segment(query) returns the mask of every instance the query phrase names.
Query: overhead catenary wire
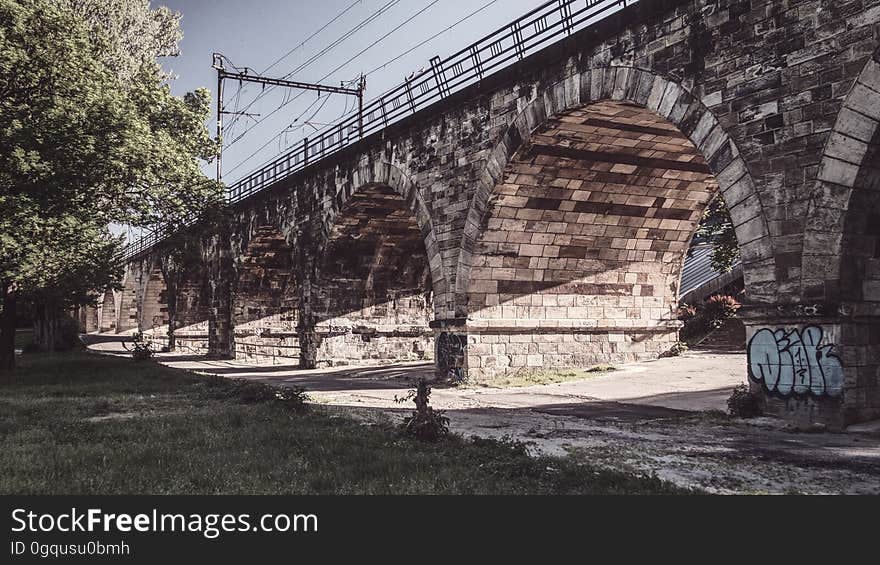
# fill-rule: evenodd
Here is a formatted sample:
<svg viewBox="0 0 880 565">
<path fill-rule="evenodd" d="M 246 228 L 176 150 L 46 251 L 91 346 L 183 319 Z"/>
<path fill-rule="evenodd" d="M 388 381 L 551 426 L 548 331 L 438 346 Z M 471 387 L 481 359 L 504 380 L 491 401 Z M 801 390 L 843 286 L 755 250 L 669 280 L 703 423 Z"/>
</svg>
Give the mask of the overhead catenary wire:
<svg viewBox="0 0 880 565">
<path fill-rule="evenodd" d="M 402 0 L 389 0 L 389 1 L 325 47 L 282 77 L 286 79 L 308 67 L 351 37 L 359 31 L 374 21 L 397 4 Z M 269 92 L 273 91 L 273 87 L 269 87 L 260 92 L 242 111 L 247 112 L 249 108 Z M 263 120 L 260 120 L 228 144 L 227 147 L 239 140 Z M 298 96 L 278 107 L 278 110 L 297 98 Z M 234 125 L 235 121 L 234 119 L 230 125 Z M 324 80 L 322 77 L 318 82 Z"/>
<path fill-rule="evenodd" d="M 265 74 L 291 55 L 295 52 L 303 47 L 310 41 L 346 14 L 357 5 L 362 3 L 364 0 L 355 0 L 339 13 L 304 40 L 278 58 L 259 74 Z M 248 106 L 249 107 L 258 99 L 266 94 L 264 89 L 257 96 Z M 242 90 L 246 87 L 242 85 L 237 89 L 236 94 L 240 94 Z M 234 118 L 230 126 L 234 125 Z M 290 72 L 285 78 L 291 74 Z"/>
<path fill-rule="evenodd" d="M 318 82 L 323 81 L 355 60 L 366 52 L 380 43 L 435 5 L 441 0 L 433 0 L 391 30 L 375 40 L 356 54 L 320 78 Z M 281 137 L 287 128 L 284 129 L 243 160 L 239 162 L 226 172 L 228 174 L 238 169 L 243 165 Z M 302 95 L 302 92 L 288 102 L 278 107 L 256 122 L 251 128 L 255 127 L 279 111 L 288 104 L 294 101 Z M 242 138 L 245 132 L 235 140 Z"/>
<path fill-rule="evenodd" d="M 481 12 L 500 0 L 490 0 L 478 8 L 447 27 L 413 46 L 400 54 L 367 72 L 364 76 L 369 76 L 395 62 L 430 42 Z"/>
</svg>

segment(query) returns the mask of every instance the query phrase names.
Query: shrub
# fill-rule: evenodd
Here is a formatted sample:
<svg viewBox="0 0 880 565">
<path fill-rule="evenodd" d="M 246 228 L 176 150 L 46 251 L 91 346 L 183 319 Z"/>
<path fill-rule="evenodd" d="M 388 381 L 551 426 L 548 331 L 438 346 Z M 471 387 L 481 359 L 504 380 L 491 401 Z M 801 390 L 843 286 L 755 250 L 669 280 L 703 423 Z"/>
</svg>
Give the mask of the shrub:
<svg viewBox="0 0 880 565">
<path fill-rule="evenodd" d="M 697 315 L 697 308 L 694 306 L 686 304 L 681 304 L 677 310 L 677 318 L 681 321 L 686 323 L 692 319 Z"/>
<path fill-rule="evenodd" d="M 712 328 L 716 329 L 722 325 L 725 320 L 734 317 L 741 306 L 734 297 L 726 295 L 713 295 L 706 300 L 702 314 L 706 319 Z"/>
<path fill-rule="evenodd" d="M 129 350 L 124 341 L 122 342 L 125 349 L 130 351 L 134 360 L 146 360 L 152 358 L 155 353 L 152 343 L 142 332 L 136 332 L 132 337 L 132 348 Z"/>
<path fill-rule="evenodd" d="M 686 323 L 679 334 L 681 338 L 690 342 L 698 342 L 712 331 L 721 328 L 726 320 L 734 317 L 741 306 L 734 297 L 726 295 L 713 295 L 702 304 L 697 307 L 682 305 L 678 310 L 678 318 Z"/>
<path fill-rule="evenodd" d="M 761 411 L 760 396 L 750 390 L 749 386 L 745 384 L 740 384 L 734 388 L 732 393 L 727 402 L 728 409 L 731 415 L 742 418 L 752 418 L 760 415 Z"/>
<path fill-rule="evenodd" d="M 442 411 L 436 411 L 428 404 L 431 390 L 424 379 L 419 379 L 416 389 L 410 391 L 406 398 L 394 399 L 399 402 L 412 399 L 416 406 L 416 409 L 409 418 L 405 419 L 401 426 L 404 433 L 423 441 L 435 441 L 449 434 L 449 420 Z"/>
</svg>

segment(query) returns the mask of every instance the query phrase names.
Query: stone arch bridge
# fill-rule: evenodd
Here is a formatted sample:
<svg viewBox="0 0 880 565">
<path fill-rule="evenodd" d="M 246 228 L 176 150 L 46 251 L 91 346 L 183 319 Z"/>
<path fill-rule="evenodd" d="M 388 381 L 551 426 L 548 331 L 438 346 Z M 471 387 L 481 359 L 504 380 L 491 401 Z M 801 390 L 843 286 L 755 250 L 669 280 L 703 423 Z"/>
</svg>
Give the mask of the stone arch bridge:
<svg viewBox="0 0 880 565">
<path fill-rule="evenodd" d="M 93 329 L 124 331 L 135 327 L 165 335 L 170 321 L 177 346 L 215 355 L 305 366 L 433 358 L 442 376 L 488 378 L 504 372 L 654 358 L 677 341 L 677 289 L 684 256 L 705 205 L 720 190 L 732 216 L 742 255 L 747 300 L 742 310 L 750 340 L 747 374 L 769 409 L 789 417 L 838 426 L 880 416 L 880 128 L 880 0 L 659 0 L 636 2 L 378 132 L 300 170 L 231 206 L 228 220 L 196 226 L 184 243 L 160 243 L 130 258 L 122 291 L 109 291 L 90 318 Z"/>
</svg>

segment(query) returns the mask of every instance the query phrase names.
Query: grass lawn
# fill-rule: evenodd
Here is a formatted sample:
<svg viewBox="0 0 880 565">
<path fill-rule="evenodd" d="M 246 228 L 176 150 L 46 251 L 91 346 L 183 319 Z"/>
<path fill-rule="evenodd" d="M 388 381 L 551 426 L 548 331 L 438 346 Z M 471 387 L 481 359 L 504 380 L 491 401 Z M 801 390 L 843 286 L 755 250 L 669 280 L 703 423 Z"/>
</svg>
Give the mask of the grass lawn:
<svg viewBox="0 0 880 565">
<path fill-rule="evenodd" d="M 676 493 L 681 491 L 657 479 L 595 469 L 570 459 L 532 458 L 521 445 L 493 441 L 452 438 L 432 445 L 400 436 L 395 427 L 367 426 L 314 405 L 297 410 L 262 385 L 245 386 L 219 377 L 203 377 L 145 362 L 78 352 L 53 356 L 21 355 L 14 385 L 0 385 L 0 494 L 100 494 L 123 493 L 158 494 L 283 494 L 534 493 Z"/>
<path fill-rule="evenodd" d="M 607 374 L 617 369 L 612 365 L 597 365 L 586 369 L 567 369 L 532 371 L 525 371 L 504 376 L 494 377 L 484 380 L 473 379 L 468 381 L 467 386 L 475 388 L 511 388 L 553 384 L 586 379 Z"/>
</svg>

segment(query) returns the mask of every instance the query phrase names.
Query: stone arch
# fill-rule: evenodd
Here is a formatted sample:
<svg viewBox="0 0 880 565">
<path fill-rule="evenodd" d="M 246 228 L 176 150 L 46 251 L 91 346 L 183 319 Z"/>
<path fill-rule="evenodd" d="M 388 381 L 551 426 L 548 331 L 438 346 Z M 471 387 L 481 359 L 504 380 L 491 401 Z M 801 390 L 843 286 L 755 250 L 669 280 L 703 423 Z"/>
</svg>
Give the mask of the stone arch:
<svg viewBox="0 0 880 565">
<path fill-rule="evenodd" d="M 118 309 L 116 312 L 116 331 L 119 333 L 138 329 L 139 313 L 139 307 L 138 303 L 139 293 L 139 265 L 131 263 L 127 265 L 122 282 L 118 300 Z"/>
<path fill-rule="evenodd" d="M 725 198 L 740 245 L 748 299 L 756 303 L 771 303 L 775 296 L 775 259 L 764 210 L 753 180 L 734 141 L 704 103 L 679 84 L 640 68 L 614 66 L 592 69 L 542 90 L 526 104 L 489 155 L 466 222 L 456 283 L 456 313 L 468 335 L 467 364 L 469 376 L 530 367 L 577 366 L 605 362 L 623 362 L 657 355 L 678 339 L 675 308 L 684 256 L 703 209 L 716 190 Z"/>
<path fill-rule="evenodd" d="M 813 306 L 814 325 L 825 333 L 824 344 L 833 346 L 829 351 L 837 357 L 843 373 L 842 390 L 833 395 L 842 405 L 842 411 L 829 401 L 819 405 L 825 409 L 831 408 L 833 421 L 846 423 L 877 418 L 880 413 L 880 362 L 877 355 L 880 339 L 877 320 L 880 315 L 880 47 L 864 66 L 843 102 L 832 130 L 826 142 L 809 208 L 803 241 L 801 292 L 805 301 Z"/>
<path fill-rule="evenodd" d="M 342 189 L 324 212 L 311 295 L 315 344 L 314 363 L 318 365 L 428 359 L 433 357 L 433 331 L 428 327 L 435 313 L 434 300 L 436 285 L 443 283 L 436 240 L 427 211 L 416 189 L 395 167 L 385 164 L 374 166 L 365 164 L 352 175 L 351 184 Z"/>
<path fill-rule="evenodd" d="M 878 213 L 873 198 L 878 192 L 878 145 L 880 141 L 880 47 L 866 63 L 843 103 L 831 133 L 826 142 L 808 212 L 803 245 L 801 291 L 804 299 L 831 302 L 859 302 L 875 292 L 868 287 L 877 286 L 876 277 L 868 276 L 867 246 L 874 245 L 869 241 L 854 241 L 859 231 L 871 238 L 874 234 L 866 233 L 868 215 Z"/>
<path fill-rule="evenodd" d="M 248 235 L 237 261 L 235 281 L 232 287 L 232 323 L 235 339 L 235 357 L 266 363 L 297 363 L 301 355 L 297 328 L 299 323 L 299 288 L 294 271 L 294 252 L 286 237 L 273 225 L 255 226 Z"/>
<path fill-rule="evenodd" d="M 319 252 L 326 248 L 340 212 L 347 207 L 358 193 L 378 187 L 387 187 L 400 196 L 412 215 L 420 231 L 428 259 L 435 304 L 434 308 L 437 318 L 444 318 L 451 303 L 450 289 L 444 269 L 439 246 L 430 211 L 417 187 L 410 177 L 397 166 L 383 161 L 364 158 L 350 173 L 346 183 L 341 186 L 333 198 L 327 202 L 321 217 Z"/>
<path fill-rule="evenodd" d="M 647 109 L 674 126 L 685 135 L 704 158 L 728 207 L 739 242 L 749 301 L 757 303 L 772 303 L 776 299 L 774 254 L 763 205 L 747 166 L 734 141 L 708 107 L 681 84 L 648 70 L 629 66 L 607 66 L 576 72 L 564 80 L 538 91 L 510 123 L 507 129 L 490 153 L 469 209 L 461 240 L 461 250 L 456 274 L 455 309 L 456 317 L 467 316 L 466 298 L 475 246 L 483 227 L 496 186 L 503 181 L 506 167 L 522 147 L 528 144 L 536 130 L 553 117 L 599 101 L 629 102 Z"/>
</svg>

